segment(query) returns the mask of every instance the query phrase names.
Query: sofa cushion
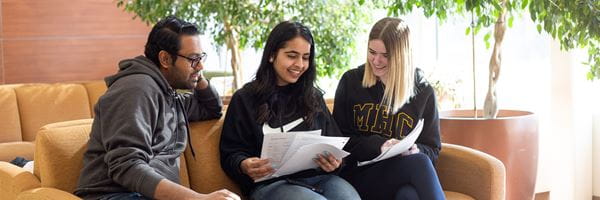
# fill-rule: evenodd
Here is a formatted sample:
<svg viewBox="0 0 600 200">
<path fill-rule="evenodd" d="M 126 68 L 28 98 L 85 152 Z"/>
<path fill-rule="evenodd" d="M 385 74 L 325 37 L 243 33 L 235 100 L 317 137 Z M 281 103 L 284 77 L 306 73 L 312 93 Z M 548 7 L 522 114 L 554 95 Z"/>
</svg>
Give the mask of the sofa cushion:
<svg viewBox="0 0 600 200">
<path fill-rule="evenodd" d="M 11 142 L 22 141 L 21 127 L 20 120 L 19 112 L 16 95 L 12 87 L 8 87 L 2 86 L 0 89 L 0 138 L 0 143 L 7 142 Z"/>
<path fill-rule="evenodd" d="M 39 179 L 28 171 L 24 170 L 24 169 L 7 162 L 0 162 L 0 199 L 16 199 L 17 195 L 22 192 L 31 189 L 40 187 Z"/>
<path fill-rule="evenodd" d="M 0 143 L 0 161 L 6 161 L 8 162 L 14 159 L 18 156 L 23 157 L 29 160 L 33 160 L 34 154 L 34 150 L 35 144 L 32 142 L 22 141 L 18 141 L 20 142 L 10 142 Z"/>
<path fill-rule="evenodd" d="M 449 191 L 444 191 L 445 196 L 447 200 L 475 200 L 475 199 L 467 195 L 461 193 Z"/>
<path fill-rule="evenodd" d="M 21 193 L 17 196 L 16 200 L 53 200 L 57 199 L 64 200 L 81 200 L 81 199 L 74 195 L 70 193 L 52 188 L 40 187 L 42 188 L 37 188 L 25 191 Z"/>
<path fill-rule="evenodd" d="M 195 154 L 195 158 L 191 156 L 191 152 L 188 147 L 185 152 L 191 186 L 192 190 L 202 193 L 208 193 L 223 189 L 227 189 L 237 194 L 241 194 L 241 190 L 239 188 L 224 172 L 221 167 L 220 162 L 219 144 L 222 126 L 224 117 L 219 118 L 221 119 L 196 122 L 192 122 L 190 125 L 191 133 L 191 144 L 194 148 Z"/>
<path fill-rule="evenodd" d="M 31 84 L 15 88 L 21 119 L 23 141 L 35 141 L 36 133 L 40 127 L 46 124 L 63 121 L 74 120 L 78 119 L 91 118 L 90 106 L 87 93 L 85 87 L 79 84 Z"/>
<path fill-rule="evenodd" d="M 35 167 L 34 172 L 40 179 L 41 186 L 55 188 L 72 193 L 76 187 L 82 165 L 83 154 L 87 148 L 87 142 L 89 138 L 89 134 L 91 129 L 91 124 L 66 127 L 44 129 L 39 131 L 36 141 Z"/>
</svg>

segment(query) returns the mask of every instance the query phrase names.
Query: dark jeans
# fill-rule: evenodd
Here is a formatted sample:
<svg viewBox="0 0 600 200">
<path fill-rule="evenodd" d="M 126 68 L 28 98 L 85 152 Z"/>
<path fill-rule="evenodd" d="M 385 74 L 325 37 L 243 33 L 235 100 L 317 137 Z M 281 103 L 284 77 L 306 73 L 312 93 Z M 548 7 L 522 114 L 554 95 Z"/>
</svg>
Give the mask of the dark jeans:
<svg viewBox="0 0 600 200">
<path fill-rule="evenodd" d="M 101 200 L 151 200 L 151 198 L 147 198 L 141 194 L 136 192 L 125 192 L 121 193 L 114 193 L 105 195 L 99 198 Z"/>
<path fill-rule="evenodd" d="M 341 176 L 353 185 L 364 200 L 394 199 L 398 200 L 411 199 L 438 200 L 445 199 L 445 197 L 435 170 L 429 158 L 425 154 L 420 153 L 406 156 L 398 156 L 369 165 L 343 172 Z"/>
<path fill-rule="evenodd" d="M 281 199 L 290 200 L 358 200 L 360 198 L 355 189 L 350 184 L 340 177 L 333 175 L 320 175 L 315 177 L 294 179 L 295 184 L 289 182 L 291 181 L 283 180 L 277 181 L 263 186 L 259 186 L 251 195 L 251 199 L 256 200 L 283 200 Z M 310 188 L 318 190 L 311 190 Z"/>
</svg>

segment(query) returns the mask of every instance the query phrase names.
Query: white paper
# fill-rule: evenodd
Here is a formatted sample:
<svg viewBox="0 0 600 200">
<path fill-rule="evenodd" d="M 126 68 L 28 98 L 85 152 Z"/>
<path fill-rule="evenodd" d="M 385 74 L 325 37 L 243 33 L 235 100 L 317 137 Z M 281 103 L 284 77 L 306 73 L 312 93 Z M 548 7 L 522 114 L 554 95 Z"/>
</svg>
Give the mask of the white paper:
<svg viewBox="0 0 600 200">
<path fill-rule="evenodd" d="M 291 158 L 292 154 L 299 150 L 303 146 L 311 144 L 315 144 L 320 143 L 333 145 L 335 148 L 342 149 L 349 139 L 348 137 L 333 137 L 321 136 L 321 132 L 319 129 L 318 131 L 300 132 L 294 132 L 297 133 L 293 141 L 289 146 L 288 150 L 284 156 L 283 162 L 287 162 L 287 159 Z"/>
<path fill-rule="evenodd" d="M 294 133 L 280 133 L 276 134 L 265 134 L 263 138 L 263 144 L 261 150 L 261 158 L 271 158 L 271 164 L 275 167 L 279 167 L 283 160 L 285 154 L 294 139 L 295 135 Z"/>
<path fill-rule="evenodd" d="M 387 150 L 387 151 L 383 152 L 377 157 L 373 159 L 368 161 L 358 162 L 358 166 L 361 166 L 370 164 L 396 156 L 408 150 L 415 142 L 419 136 L 421 132 L 423 127 L 424 121 L 423 119 L 420 119 L 414 129 L 404 138 Z"/>
<path fill-rule="evenodd" d="M 293 132 L 265 134 L 260 157 L 262 159 L 269 158 L 275 171 L 272 175 L 255 180 L 255 182 L 258 182 L 304 170 L 319 167 L 312 158 L 316 158 L 318 154 L 322 154 L 326 152 L 330 153 L 336 157 L 336 159 L 341 159 L 349 154 L 349 153 L 342 150 L 343 146 L 348 142 L 349 137 L 335 137 L 321 136 L 321 130 L 313 131 L 299 131 Z"/>
<path fill-rule="evenodd" d="M 339 148 L 329 144 L 320 143 L 316 143 L 303 146 L 290 157 L 288 161 L 283 164 L 273 175 L 274 177 L 286 175 L 295 173 L 303 170 L 315 168 L 319 167 L 317 163 L 312 159 L 318 157 L 318 154 L 323 154 L 328 153 L 333 155 L 336 159 L 340 160 L 345 157 L 349 155 L 349 153 Z"/>
</svg>

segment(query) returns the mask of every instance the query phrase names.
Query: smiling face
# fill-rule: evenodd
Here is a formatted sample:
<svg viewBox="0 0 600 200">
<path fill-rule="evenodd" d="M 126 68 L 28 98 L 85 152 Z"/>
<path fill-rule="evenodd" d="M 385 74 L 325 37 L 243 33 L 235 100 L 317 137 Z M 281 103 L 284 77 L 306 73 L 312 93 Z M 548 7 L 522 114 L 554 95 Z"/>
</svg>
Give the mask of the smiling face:
<svg viewBox="0 0 600 200">
<path fill-rule="evenodd" d="M 389 71 L 388 62 L 388 54 L 385 46 L 382 40 L 379 39 L 369 40 L 368 47 L 368 61 L 370 65 L 374 75 L 381 80 L 385 80 L 387 77 L 387 72 Z"/>
<path fill-rule="evenodd" d="M 199 71 L 203 69 L 203 65 L 200 61 L 196 66 L 192 66 L 192 61 L 186 58 L 190 58 L 194 59 L 200 57 L 203 51 L 202 50 L 199 39 L 199 36 L 195 35 L 182 35 L 181 38 L 181 48 L 176 56 L 175 62 L 170 66 L 168 71 L 165 77 L 166 77 L 171 86 L 175 89 L 191 89 L 195 87 L 198 81 Z"/>
<path fill-rule="evenodd" d="M 309 65 L 310 51 L 311 46 L 309 42 L 302 37 L 298 36 L 286 42 L 283 48 L 279 49 L 276 53 L 275 57 L 270 58 L 277 75 L 277 86 L 283 86 L 297 82 L 298 80 L 307 69 Z"/>
</svg>

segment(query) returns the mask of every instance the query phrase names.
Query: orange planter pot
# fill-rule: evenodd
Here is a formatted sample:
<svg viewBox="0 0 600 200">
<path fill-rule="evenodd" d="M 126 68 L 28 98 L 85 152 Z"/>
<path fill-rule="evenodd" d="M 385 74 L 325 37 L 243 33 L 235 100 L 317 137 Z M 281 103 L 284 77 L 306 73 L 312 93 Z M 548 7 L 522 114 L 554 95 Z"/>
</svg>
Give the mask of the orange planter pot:
<svg viewBox="0 0 600 200">
<path fill-rule="evenodd" d="M 509 200 L 526 200 L 533 199 L 537 172 L 538 154 L 538 121 L 536 116 L 531 112 L 511 110 L 500 110 L 497 119 L 481 119 L 482 110 L 478 111 L 479 115 L 477 119 L 473 118 L 473 110 L 452 110 L 440 112 L 440 126 L 442 137 L 442 142 L 461 145 L 473 148 L 487 153 L 494 156 L 503 162 L 506 168 L 506 198 Z"/>
</svg>

